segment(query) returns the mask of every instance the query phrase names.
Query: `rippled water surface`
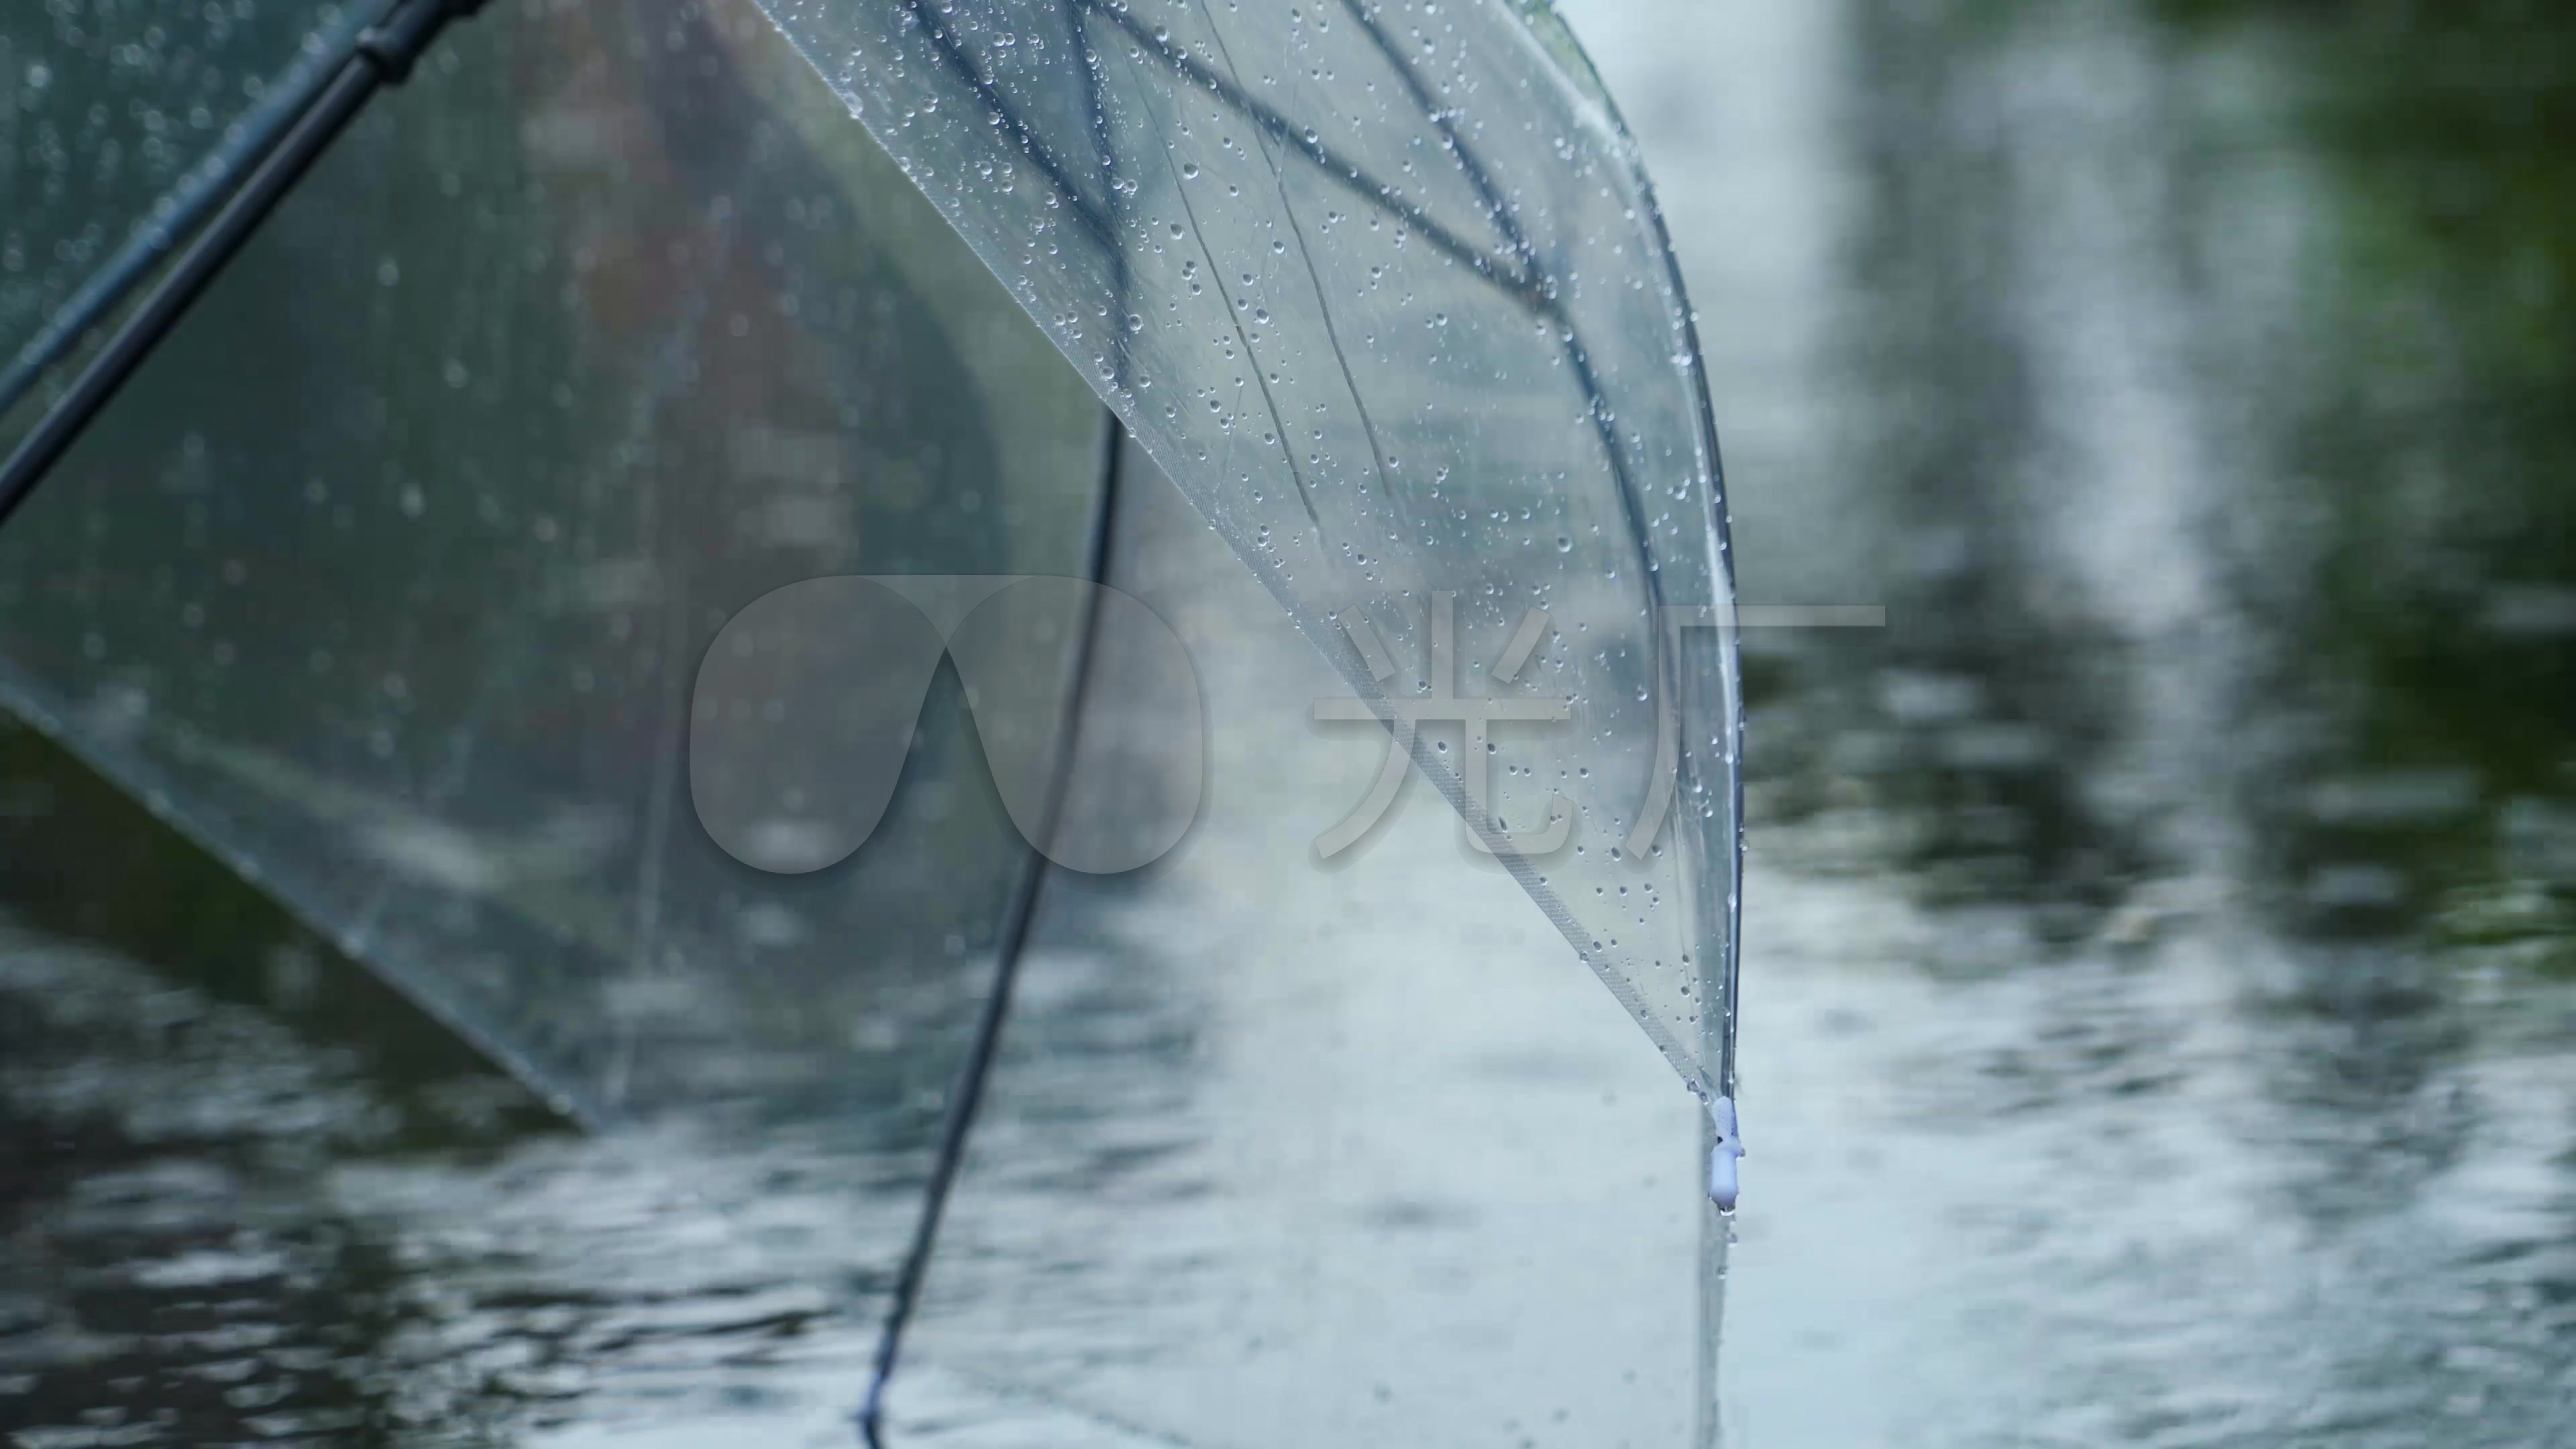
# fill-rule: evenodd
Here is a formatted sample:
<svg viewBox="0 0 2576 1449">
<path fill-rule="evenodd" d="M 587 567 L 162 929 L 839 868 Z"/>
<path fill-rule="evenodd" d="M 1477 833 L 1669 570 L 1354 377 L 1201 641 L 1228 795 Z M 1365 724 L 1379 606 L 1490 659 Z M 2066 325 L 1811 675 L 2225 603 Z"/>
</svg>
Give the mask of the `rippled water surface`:
<svg viewBox="0 0 2576 1449">
<path fill-rule="evenodd" d="M 1755 638 L 1745 1063 L 1747 1201 L 1730 1259 L 1721 1400 L 1732 1445 L 2541 1445 L 2576 1430 L 2576 363 L 2576 25 L 2509 3 L 1564 0 L 1648 153 L 1701 313 L 1750 603 L 1883 603 L 1888 627 Z M 1375 762 L 1298 714 L 1328 679 L 1253 621 L 1259 597 L 1160 495 L 1131 521 L 1132 583 L 1200 652 L 1220 755 L 1205 831 L 1140 882 L 1051 893 L 1023 1013 L 924 1313 L 905 1430 L 924 1443 L 1641 1445 L 1686 1441 L 1695 1238 L 1690 1103 L 1504 881 L 1466 866 L 1420 790 L 1367 871 L 1318 873 L 1303 854 Z M 924 1063 L 914 1111 L 845 1138 L 583 1140 L 215 883 L 141 858 L 149 830 L 20 741 L 0 809 L 20 915 L 0 964 L 0 1421 L 27 1443 L 841 1443 L 945 1067 Z"/>
<path fill-rule="evenodd" d="M 2569 25 L 2543 6 L 1870 4 L 1808 6 L 1589 5 L 1576 9 L 1660 176 L 1711 348 L 1750 600 L 1885 603 L 1883 634 L 1757 640 L 1746 1060 L 1752 1198 L 1733 1265 L 1724 1400 L 1739 1444 L 2544 1443 L 2576 1427 L 2571 895 L 2576 873 L 2576 491 L 2570 491 Z"/>
</svg>

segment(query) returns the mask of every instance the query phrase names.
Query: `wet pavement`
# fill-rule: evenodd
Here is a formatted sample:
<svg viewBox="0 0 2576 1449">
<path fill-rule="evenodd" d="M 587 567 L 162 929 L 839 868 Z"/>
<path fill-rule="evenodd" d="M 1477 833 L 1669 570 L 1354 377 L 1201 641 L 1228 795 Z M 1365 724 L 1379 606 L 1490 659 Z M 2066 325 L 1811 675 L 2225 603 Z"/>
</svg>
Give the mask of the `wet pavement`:
<svg viewBox="0 0 2576 1449">
<path fill-rule="evenodd" d="M 1733 1444 L 2531 1444 L 2576 1423 L 2568 1242 L 2576 1074 L 2568 864 L 2576 780 L 2576 531 L 2562 323 L 2570 279 L 2564 154 L 2566 22 L 2513 6 L 1574 5 L 1668 200 L 1710 349 L 1749 601 L 1886 604 L 1883 634 L 1755 639 L 1745 1050 L 1751 1194 L 1731 1277 L 1722 1398 Z"/>
</svg>

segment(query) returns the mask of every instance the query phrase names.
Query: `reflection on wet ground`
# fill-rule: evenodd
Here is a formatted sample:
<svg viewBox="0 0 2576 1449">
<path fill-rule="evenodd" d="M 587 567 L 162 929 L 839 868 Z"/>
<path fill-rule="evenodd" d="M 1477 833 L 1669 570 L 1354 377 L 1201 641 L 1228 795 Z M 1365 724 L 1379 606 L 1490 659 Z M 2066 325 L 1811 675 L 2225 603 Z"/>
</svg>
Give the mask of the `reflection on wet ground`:
<svg viewBox="0 0 2576 1449">
<path fill-rule="evenodd" d="M 2576 25 L 2537 5 L 2179 0 L 2118 4 L 1566 0 L 1656 169 L 1704 321 L 1750 601 L 1885 603 L 1887 632 L 1756 639 L 1746 1062 L 1749 1195 L 1731 1277 L 1723 1397 L 1735 1445 L 2549 1443 L 2576 1415 L 2576 692 L 2575 125 Z M 543 1130 L 498 1087 L 315 1045 L 261 1009 L 73 949 L 16 946 L 0 986 L 9 1248 L 0 1280 L 0 1421 L 57 1425 L 43 1444 L 309 1436 L 396 1444 L 573 1435 L 730 1414 L 769 1438 L 828 1434 L 863 1339 L 850 1272 L 886 1255 L 909 1171 L 783 1143 L 762 1173 L 690 1175 Z M 1047 966 L 931 1313 L 921 1415 L 965 1442 L 997 1417 L 961 1365 L 1009 1352 L 1039 1387 L 1100 1390 L 1050 1442 L 1135 1442 L 1119 1424 L 1202 1423 L 1226 1406 L 1156 1396 L 1222 1355 L 1189 1257 L 1228 1209 L 1190 1203 L 1231 1161 L 1207 1144 L 1247 1082 L 1336 1066 L 1230 1053 L 1222 974 L 1187 974 L 1145 1014 L 1083 952 L 1152 913 L 1097 900 L 1059 917 L 1068 951 Z M 1434 1292 L 1477 1227 L 1434 1196 L 1348 1204 L 1345 1235 L 1264 1219 L 1208 1250 L 1383 1251 Z M 1320 1335 L 1317 1425 L 1369 1443 L 1383 1342 Z M 1614 1442 L 1552 1425 L 1553 1399 L 1524 1420 L 1461 1423 L 1459 1443 Z M 1638 1242 L 1683 1243 L 1662 1188 L 1604 1197 Z M 1192 887 L 1263 897 L 1269 858 L 1215 856 Z M 1074 1250 L 1020 1239 L 1054 1195 L 1089 1207 Z M 1617 1343 L 1670 1306 L 1607 1329 L 1586 1413 L 1615 1414 Z M 1515 1091 L 1562 1068 L 1594 1104 L 1615 1063 L 1519 1063 Z M 1059 1079 L 1105 1104 L 1088 1124 L 1046 1118 Z M 1618 1310 L 1559 1282 L 1525 1300 L 1614 1319 Z M 1277 1010 L 1331 1020 L 1334 973 Z M 736 1259 L 711 1246 L 722 1215 L 762 1246 Z M 1567 1239 L 1566 1219 L 1532 1211 L 1532 1241 Z M 1171 1241 L 1116 1236 L 1128 1216 Z"/>
<path fill-rule="evenodd" d="M 1180 628 L 1199 664 L 1214 745 L 1207 810 L 1181 851 L 1135 877 L 1057 879 L 1042 896 L 1009 1037 L 891 1405 L 896 1442 L 967 1449 L 1241 1443 L 1579 1446 L 1683 1442 L 1694 1411 L 1697 1104 L 1501 871 L 1475 859 L 1439 798 L 1413 789 L 1348 869 L 1315 870 L 1310 842 L 1376 773 L 1384 738 L 1317 735 L 1305 707 L 1343 687 L 1173 489 L 1136 458 L 1125 496 L 1116 580 Z M 321 1434 L 379 1443 L 840 1444 L 922 1175 L 928 1117 L 741 1135 L 583 1137 L 550 1128 L 522 1094 L 454 1059 L 385 1063 L 385 1047 L 426 1028 L 304 941 L 273 948 L 224 1001 L 222 977 L 182 988 L 102 952 L 21 936 L 1 952 L 0 1019 L 14 1034 L 0 1107 L 26 1139 L 11 1256 L 25 1283 L 0 1348 L 31 1423 L 160 1443 Z M 101 1197 L 171 1226 L 158 1237 L 97 1224 Z"/>
<path fill-rule="evenodd" d="M 1885 635 L 1755 640 L 1746 1074 L 1760 1189 L 1733 1262 L 1724 1395 L 1737 1443 L 2535 1443 L 2576 1422 L 2570 1240 L 2576 1113 L 2576 499 L 2570 418 L 2568 58 L 2576 27 L 2540 7 L 2222 3 L 2091 7 L 1849 4 L 1577 6 L 1669 200 L 1709 337 L 1749 600 L 1886 603 Z M 1745 85 L 1706 100 L 1707 56 Z"/>
<path fill-rule="evenodd" d="M 119 956 L 10 929 L 0 947 L 0 1240 L 0 1422 L 24 1445 L 276 1443 L 497 1445 L 630 1430 L 675 1419 L 739 1424 L 752 1443 L 799 1442 L 786 1430 L 836 1425 L 871 1340 L 865 1309 L 884 1282 L 853 1267 L 889 1262 L 918 1171 L 902 1153 L 862 1157 L 841 1144 L 771 1137 L 752 1161 L 716 1143 L 645 1138 L 599 1143 L 550 1126 L 524 1092 L 485 1071 L 387 1069 L 369 1032 L 329 1045 L 280 1021 L 280 1013 L 147 973 Z"/>
<path fill-rule="evenodd" d="M 1026 987 L 912 1341 L 914 1380 L 895 1395 L 904 1424 L 943 1449 L 1064 1439 L 995 1437 L 1034 1404 L 1138 1436 L 1104 1442 L 1206 1445 L 1398 1444 L 1426 1449 L 1512 1444 L 1547 1449 L 1686 1443 L 1696 1385 L 1697 1104 L 1607 991 L 1572 961 L 1510 877 L 1475 853 L 1446 803 L 1416 783 L 1355 856 L 1319 869 L 1312 841 L 1367 790 L 1387 747 L 1383 732 L 1316 724 L 1311 705 L 1346 689 L 1174 489 L 1135 459 L 1111 553 L 1113 581 L 1169 620 L 1196 659 L 1212 732 L 1206 811 L 1181 850 L 1131 877 L 1054 877 L 1041 900 Z M 1172 722 L 1092 715 L 1085 735 L 1153 740 Z M 1128 700 L 1111 665 L 1094 700 Z"/>
<path fill-rule="evenodd" d="M 628 1274 L 670 1248 L 645 1184 L 575 1138 L 544 1135 L 505 1152 L 532 1115 L 508 1084 L 483 1076 L 391 1088 L 352 1051 L 300 1040 L 269 1013 L 160 980 L 113 956 L 11 932 L 0 977 L 0 1097 L 6 1109 L 6 1264 L 0 1270 L 0 1398 L 22 1443 L 495 1442 L 563 1418 L 602 1384 L 679 1356 L 713 1379 L 728 1362 L 789 1354 L 828 1310 L 822 1285 L 714 1271 L 687 1277 L 662 1266 L 645 1291 Z M 546 1251 L 539 1203 L 574 1189 L 601 1209 L 578 1257 Z"/>
</svg>

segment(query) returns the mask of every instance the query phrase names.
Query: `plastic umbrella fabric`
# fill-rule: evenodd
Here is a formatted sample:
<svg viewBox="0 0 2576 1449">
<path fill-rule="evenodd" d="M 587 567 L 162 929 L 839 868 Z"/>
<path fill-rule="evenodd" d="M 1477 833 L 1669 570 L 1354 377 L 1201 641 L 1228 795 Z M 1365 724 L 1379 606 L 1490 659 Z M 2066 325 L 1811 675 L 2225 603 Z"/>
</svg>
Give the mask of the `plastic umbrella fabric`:
<svg viewBox="0 0 2576 1449">
<path fill-rule="evenodd" d="M 988 1000 L 978 963 L 1010 955 L 1039 871 L 1029 841 L 1070 869 L 1132 865 L 1179 834 L 1196 761 L 1118 759 L 1117 740 L 1085 730 L 1084 661 L 1154 628 L 1089 591 L 1035 600 L 1015 578 L 1096 579 L 1118 419 L 1353 684 L 1352 716 L 1388 727 L 1392 788 L 1409 758 L 1704 1097 L 1731 1099 L 1740 732 L 1717 458 L 1689 315 L 1635 154 L 1577 49 L 1543 5 L 849 0 L 832 5 L 499 10 L 441 47 L 435 100 L 359 125 L 0 541 L 0 694 L 584 1119 L 836 1120 L 859 1092 L 903 1099 L 924 1037 L 961 1041 Z M 847 738 L 789 728 L 815 707 L 895 721 L 874 807 L 842 790 Z M 1365 848 L 1372 799 L 1318 837 L 1319 854 Z M 1128 705 L 1186 708 L 1186 661 Z"/>
<path fill-rule="evenodd" d="M 306 0 L 209 7 L 172 0 L 131 0 L 124 4 L 31 6 L 0 26 L 0 189 L 11 205 L 0 225 L 0 412 L 17 402 L 117 293 L 162 256 L 216 193 L 208 184 L 280 123 L 307 76 L 354 38 L 369 14 Z"/>
<path fill-rule="evenodd" d="M 1693 328 L 1646 183 L 1606 96 L 1546 6 L 1337 0 L 1301 7 L 1146 2 L 771 4 L 769 12 L 1301 624 L 1412 741 L 1423 766 L 1693 1084 L 1729 1096 L 1722 999 L 1736 907 L 1733 661 L 1721 611 L 1732 603 L 1716 459 Z M 1482 649 L 1496 687 L 1529 685 L 1568 702 L 1573 724 L 1527 772 L 1487 784 L 1471 741 L 1414 701 L 1454 685 L 1390 666 L 1395 652 L 1451 664 Z M 1534 664 L 1517 633 L 1535 609 L 1547 615 Z"/>
</svg>

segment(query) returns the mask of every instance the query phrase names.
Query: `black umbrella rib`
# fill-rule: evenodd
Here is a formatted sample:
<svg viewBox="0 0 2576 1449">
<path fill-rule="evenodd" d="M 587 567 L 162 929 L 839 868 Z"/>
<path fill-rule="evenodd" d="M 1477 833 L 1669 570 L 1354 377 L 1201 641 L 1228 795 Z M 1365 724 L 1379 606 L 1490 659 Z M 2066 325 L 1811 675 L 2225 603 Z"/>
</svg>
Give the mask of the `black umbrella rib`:
<svg viewBox="0 0 2576 1449">
<path fill-rule="evenodd" d="M 318 91 L 264 151 L 241 157 L 238 172 L 209 181 L 230 197 L 172 264 L 169 272 L 102 347 L 0 469 L 0 525 L 6 522 L 244 246 L 259 226 L 376 93 L 407 78 L 413 65 L 450 22 L 475 14 L 486 0 L 395 0 L 379 20 L 359 34 Z"/>
<path fill-rule="evenodd" d="M 925 0 L 902 0 L 905 10 L 918 22 L 938 59 L 972 90 L 998 121 L 1008 126 L 1026 155 L 1070 205 L 1096 243 L 1114 251 L 1120 247 L 1110 223 L 1039 134 L 1021 116 L 957 35 L 931 11 Z"/>
<path fill-rule="evenodd" d="M 1428 122 L 1437 130 L 1461 170 L 1524 265 L 1534 275 L 1545 275 L 1536 250 L 1476 153 L 1361 0 L 1343 0 L 1348 12 L 1405 86 Z M 1625 518 L 1640 553 L 1648 590 L 1658 608 L 1666 604 L 1660 571 L 1655 567 L 1651 533 L 1641 510 L 1636 486 L 1616 429 L 1615 414 L 1577 331 L 1552 288 L 1541 288 L 1540 312 L 1560 324 L 1561 347 L 1587 402 L 1588 411 L 1619 488 Z"/>
<path fill-rule="evenodd" d="M 1244 359 L 1258 387 L 1303 509 L 1321 536 L 1321 520 L 1310 489 L 1295 461 L 1295 444 L 1272 391 L 1267 371 L 1262 367 L 1241 314 L 1241 299 L 1223 282 L 1223 270 L 1216 261 L 1179 170 L 1167 147 L 1164 158 L 1173 178 L 1175 194 L 1189 220 L 1191 234 L 1209 268 L 1211 278 L 1227 308 L 1231 326 L 1244 352 Z"/>
<path fill-rule="evenodd" d="M 1499 266 L 1494 254 L 1461 238 L 1391 186 L 1375 181 L 1366 170 L 1291 123 L 1288 117 L 1192 57 L 1170 38 L 1153 35 L 1130 15 L 1099 0 L 1081 1 L 1113 23 L 1146 53 L 1312 162 L 1320 171 L 1367 204 L 1388 210 L 1437 249 L 1536 310 L 1549 310 L 1545 291 L 1536 275 Z"/>
<path fill-rule="evenodd" d="M 1476 153 L 1360 0 L 1343 0 L 1353 18 L 1403 84 L 1428 123 L 1434 127 L 1505 239 L 1520 269 L 1507 272 L 1387 186 L 1372 182 L 1365 171 L 1291 126 L 1286 117 L 1189 56 L 1173 40 L 1146 32 L 1133 18 L 1097 0 L 1077 0 L 1104 15 L 1152 55 L 1313 162 L 1322 171 L 1369 203 L 1390 209 L 1444 252 L 1461 261 L 1534 313 L 1559 325 L 1560 341 L 1619 489 L 1625 519 L 1640 551 L 1648 588 L 1659 607 L 1665 600 L 1651 538 L 1628 462 L 1617 435 L 1614 414 L 1595 370 L 1532 243 Z"/>
<path fill-rule="evenodd" d="M 1534 249 L 1486 168 L 1361 0 L 1344 0 L 1344 6 L 1401 78 L 1453 152 L 1458 163 L 1528 267 L 1542 270 Z M 1549 315 L 1567 323 L 1562 332 L 1565 355 L 1591 405 L 1595 427 L 1621 489 L 1624 517 L 1646 563 L 1648 592 L 1659 607 L 1669 607 L 1661 571 L 1654 566 L 1651 536 L 1616 433 L 1615 417 L 1581 338 L 1551 293 Z M 1731 816 L 1737 836 L 1728 869 L 1727 942 L 1724 975 L 1725 1009 L 1715 1087 L 1722 1097 L 1735 1093 L 1740 975 L 1740 845 L 1743 815 L 1743 783 L 1741 769 L 1731 773 Z M 1641 174 L 1636 178 L 1673 293 L 1685 342 L 1691 357 L 1701 356 L 1696 327 L 1667 226 L 1649 185 Z M 1704 384 L 1695 388 L 1698 424 L 1712 471 L 1722 476 L 1713 406 Z M 1712 491 L 1709 522 L 1722 558 L 1732 562 L 1727 520 Z M 1726 722 L 1730 751 L 1739 760 L 1743 745 L 1743 719 L 1739 708 Z M 1664 670 L 1665 632 L 1659 627 L 1654 634 L 1659 676 Z M 1729 674 L 1730 697 L 1741 699 L 1740 683 Z M 1659 688 L 1678 689 L 1678 664 L 1673 680 L 1659 680 Z M 1692 755 L 1685 753 L 1683 769 L 1695 769 Z"/>
<path fill-rule="evenodd" d="M 1616 426 L 1615 415 L 1585 346 L 1552 288 L 1543 292 L 1545 314 L 1559 322 L 1563 351 L 1581 389 L 1621 496 L 1623 518 L 1640 553 L 1646 588 L 1659 613 L 1670 607 L 1662 573 L 1656 564 L 1651 531 Z M 1544 276 L 1543 263 L 1489 171 L 1362 0 L 1342 0 L 1347 11 L 1405 85 L 1421 111 L 1441 135 L 1463 175 L 1484 202 L 1526 269 Z M 1740 849 L 1743 791 L 1741 770 L 1733 772 L 1730 797 L 1737 851 L 1728 868 L 1726 961 L 1724 967 L 1725 1016 L 1721 1030 L 1715 1091 L 1729 1098 L 1735 1093 L 1739 994 Z M 1638 179 L 1681 315 L 1682 330 L 1691 356 L 1699 356 L 1698 339 L 1665 223 L 1642 176 Z M 1658 689 L 1679 690 L 1679 662 L 1668 656 L 1665 630 L 1659 625 L 1652 633 Z M 1696 388 L 1699 424 L 1713 470 L 1717 465 L 1717 439 L 1712 405 L 1704 385 Z M 1730 748 L 1740 760 L 1744 725 L 1739 709 L 1726 722 Z M 1728 550 L 1726 520 L 1711 498 L 1711 521 L 1722 555 Z M 1729 678 L 1731 697 L 1740 699 L 1740 685 Z M 1685 751 L 1683 768 L 1695 770 L 1691 754 Z"/>
<path fill-rule="evenodd" d="M 1401 81 L 1426 121 L 1437 131 L 1460 171 L 1486 207 L 1496 228 L 1502 232 L 1526 274 L 1534 279 L 1546 276 L 1546 269 L 1499 187 L 1451 122 L 1449 112 L 1444 110 L 1361 0 L 1344 0 L 1345 9 Z M 1553 292 L 1541 288 L 1552 316 L 1555 312 Z"/>
<path fill-rule="evenodd" d="M 172 248 L 194 233 L 227 194 L 225 183 L 270 149 L 334 76 L 335 65 L 307 56 L 290 65 L 267 89 L 263 101 L 155 207 L 155 214 L 135 228 L 124 244 L 81 285 L 25 344 L 0 376 L 0 417 L 8 413 L 148 276 Z M 342 35 L 354 37 L 359 27 L 344 25 Z"/>
<path fill-rule="evenodd" d="M 1043 847 L 1031 845 L 1027 870 L 1006 909 L 997 938 L 994 976 L 972 1040 L 945 1102 L 939 1143 L 911 1241 L 897 1274 L 863 1403 L 855 1418 L 868 1449 L 882 1449 L 884 1399 L 898 1364 L 902 1340 L 920 1296 L 942 1222 L 994 1063 L 1050 862 Z M 1035 840 L 1054 846 L 1089 693 L 1090 667 L 1098 635 L 1102 589 L 1094 587 L 1076 638 L 1063 732 Z M 1088 576 L 1095 585 L 1106 585 L 1119 506 L 1125 431 L 1113 412 L 1106 415 L 1099 502 L 1088 549 Z"/>
<path fill-rule="evenodd" d="M 1281 211 L 1297 241 L 1297 255 L 1313 289 L 1336 367 L 1349 393 L 1367 439 L 1382 495 L 1394 496 L 1389 461 L 1366 400 L 1358 384 L 1336 322 L 1331 303 L 1303 227 L 1288 194 L 1285 173 L 1271 152 L 1269 140 L 1255 137 L 1280 195 Z M 1240 68 L 1235 64 L 1205 0 L 1198 0 L 1198 7 L 1229 73 L 1239 86 Z M 1315 513 L 1309 503 L 1310 518 Z"/>
</svg>

